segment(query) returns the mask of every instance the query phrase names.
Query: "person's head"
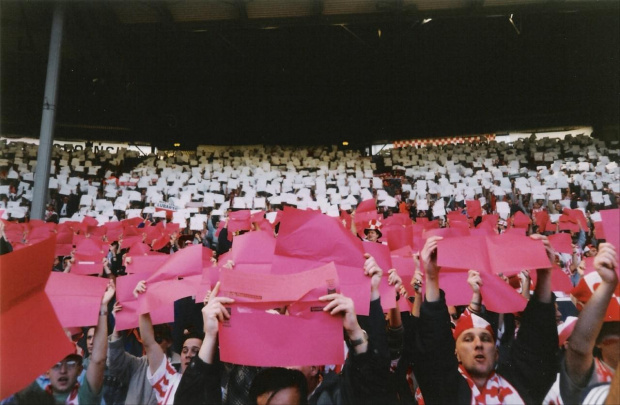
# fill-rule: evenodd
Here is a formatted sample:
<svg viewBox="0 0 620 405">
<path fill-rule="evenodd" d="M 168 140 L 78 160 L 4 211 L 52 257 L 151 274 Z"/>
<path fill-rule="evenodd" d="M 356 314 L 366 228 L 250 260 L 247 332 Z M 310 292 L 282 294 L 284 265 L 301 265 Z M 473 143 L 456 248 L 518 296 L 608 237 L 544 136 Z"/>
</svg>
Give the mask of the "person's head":
<svg viewBox="0 0 620 405">
<path fill-rule="evenodd" d="M 89 354 L 92 354 L 95 331 L 95 327 L 91 327 L 87 329 L 86 338 L 86 343 L 87 349 Z"/>
<path fill-rule="evenodd" d="M 598 252 L 597 247 L 593 246 L 595 245 L 589 244 L 591 245 L 587 245 L 584 250 L 584 255 L 587 257 L 595 257 Z"/>
<path fill-rule="evenodd" d="M 50 384 L 53 391 L 57 393 L 66 393 L 71 391 L 76 385 L 78 378 L 82 371 L 82 357 L 76 354 L 71 354 L 63 359 L 63 360 L 54 365 L 48 370 L 47 375 L 50 380 Z"/>
<path fill-rule="evenodd" d="M 600 358 L 613 369 L 617 369 L 620 358 L 620 321 L 614 321 L 612 322 L 604 322 L 600 332 L 596 340 L 596 347 L 600 353 Z"/>
<path fill-rule="evenodd" d="M 169 350 L 172 346 L 172 340 L 171 327 L 167 324 L 161 324 L 157 325 L 154 325 L 153 330 L 154 328 L 154 336 L 156 341 L 161 347 L 163 352 L 167 355 Z"/>
<path fill-rule="evenodd" d="M 307 382 L 308 392 L 313 392 L 314 390 L 319 384 L 321 380 L 323 371 L 323 366 L 297 366 L 288 368 L 295 370 L 299 370 L 304 376 Z"/>
<path fill-rule="evenodd" d="M 249 393 L 251 403 L 259 405 L 285 405 L 303 405 L 307 404 L 308 389 L 306 379 L 303 373 L 297 370 L 276 367 L 265 369 L 258 373 L 252 382 Z"/>
<path fill-rule="evenodd" d="M 117 241 L 112 241 L 114 242 L 110 243 L 109 250 L 112 252 L 116 253 L 118 250 L 119 246 L 119 242 Z"/>
<path fill-rule="evenodd" d="M 456 355 L 459 362 L 467 372 L 475 381 L 480 380 L 485 381 L 490 375 L 494 368 L 499 355 L 495 343 L 495 338 L 493 330 L 490 324 L 482 318 L 474 314 L 464 314 L 460 318 L 453 333 L 456 343 Z"/>
<path fill-rule="evenodd" d="M 180 372 L 183 373 L 188 366 L 192 359 L 194 357 L 198 354 L 204 338 L 204 336 L 196 334 L 187 335 L 183 344 L 181 354 L 180 353 L 181 361 Z"/>
<path fill-rule="evenodd" d="M 456 307 L 454 306 L 448 306 L 448 311 L 451 318 L 451 323 L 453 326 L 451 327 L 455 328 L 460 315 Z"/>
<path fill-rule="evenodd" d="M 562 322 L 562 314 L 560 310 L 559 306 L 557 302 L 555 302 L 555 311 L 556 325 L 560 325 Z"/>
<path fill-rule="evenodd" d="M 380 230 L 381 224 L 379 221 L 375 220 L 371 220 L 368 225 L 364 230 L 364 232 L 368 241 L 375 242 L 380 238 L 381 238 L 382 234 Z"/>
</svg>

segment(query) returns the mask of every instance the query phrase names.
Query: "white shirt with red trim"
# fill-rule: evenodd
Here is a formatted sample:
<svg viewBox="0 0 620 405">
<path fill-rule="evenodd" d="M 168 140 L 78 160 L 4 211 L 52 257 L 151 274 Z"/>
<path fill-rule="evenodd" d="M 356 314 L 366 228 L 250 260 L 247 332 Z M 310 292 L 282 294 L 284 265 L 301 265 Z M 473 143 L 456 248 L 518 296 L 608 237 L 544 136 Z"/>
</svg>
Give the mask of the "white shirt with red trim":
<svg viewBox="0 0 620 405">
<path fill-rule="evenodd" d="M 174 402 L 174 397 L 178 386 L 181 380 L 182 374 L 178 373 L 164 355 L 162 362 L 154 374 L 151 374 L 150 367 L 147 371 L 147 379 L 155 391 L 158 405 L 172 405 Z"/>
</svg>

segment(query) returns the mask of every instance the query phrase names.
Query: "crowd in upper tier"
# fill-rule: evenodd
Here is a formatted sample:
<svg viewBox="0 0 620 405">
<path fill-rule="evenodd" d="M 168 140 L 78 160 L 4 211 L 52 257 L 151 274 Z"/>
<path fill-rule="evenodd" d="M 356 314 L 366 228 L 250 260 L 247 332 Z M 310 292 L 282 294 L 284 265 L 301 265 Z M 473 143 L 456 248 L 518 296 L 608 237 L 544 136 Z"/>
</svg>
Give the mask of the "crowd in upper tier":
<svg viewBox="0 0 620 405">
<path fill-rule="evenodd" d="M 30 219 L 37 146 L 14 142 L 0 144 L 0 275 L 2 279 L 2 370 L 10 364 L 12 375 L 2 372 L 1 403 L 140 404 L 297 404 L 520 404 L 619 403 L 620 307 L 617 252 L 620 232 L 620 144 L 584 136 L 540 140 L 533 137 L 512 143 L 482 142 L 418 148 L 399 148 L 375 157 L 335 147 L 289 148 L 276 146 L 212 147 L 142 156 L 133 151 L 54 150 L 44 220 Z M 35 334 L 41 345 L 16 362 L 15 356 L 26 334 Z"/>
</svg>

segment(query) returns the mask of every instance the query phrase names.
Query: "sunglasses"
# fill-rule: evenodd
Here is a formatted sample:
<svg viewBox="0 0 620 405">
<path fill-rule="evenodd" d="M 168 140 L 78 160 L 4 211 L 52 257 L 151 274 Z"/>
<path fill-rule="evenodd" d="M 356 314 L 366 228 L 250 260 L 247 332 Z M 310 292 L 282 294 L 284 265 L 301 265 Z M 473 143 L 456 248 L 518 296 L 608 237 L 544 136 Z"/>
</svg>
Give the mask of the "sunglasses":
<svg viewBox="0 0 620 405">
<path fill-rule="evenodd" d="M 63 361 L 59 362 L 52 366 L 53 371 L 54 370 L 60 370 L 63 364 L 65 365 L 65 366 L 68 370 L 72 370 L 76 368 L 80 362 L 79 362 L 75 360 L 66 360 L 68 361 Z"/>
</svg>

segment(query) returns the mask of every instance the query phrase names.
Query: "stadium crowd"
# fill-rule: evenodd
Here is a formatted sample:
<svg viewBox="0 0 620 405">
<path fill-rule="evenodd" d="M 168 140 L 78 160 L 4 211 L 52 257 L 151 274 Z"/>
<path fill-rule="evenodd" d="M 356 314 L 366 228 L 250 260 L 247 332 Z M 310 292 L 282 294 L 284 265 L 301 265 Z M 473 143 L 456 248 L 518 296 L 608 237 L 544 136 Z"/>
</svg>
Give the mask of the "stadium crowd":
<svg viewBox="0 0 620 405">
<path fill-rule="evenodd" d="M 531 137 L 509 145 L 492 141 L 417 148 L 398 148 L 379 159 L 335 147 L 291 148 L 277 146 L 203 147 L 191 152 L 166 152 L 140 157 L 136 152 L 54 148 L 45 220 L 30 219 L 37 146 L 16 142 L 0 144 L 0 274 L 2 278 L 2 371 L 1 396 L 3 404 L 57 403 L 79 404 L 363 404 L 527 404 L 619 403 L 620 291 L 618 284 L 620 144 L 582 136 L 552 139 Z M 13 352 L 30 341 L 36 349 L 19 360 Z"/>
</svg>

